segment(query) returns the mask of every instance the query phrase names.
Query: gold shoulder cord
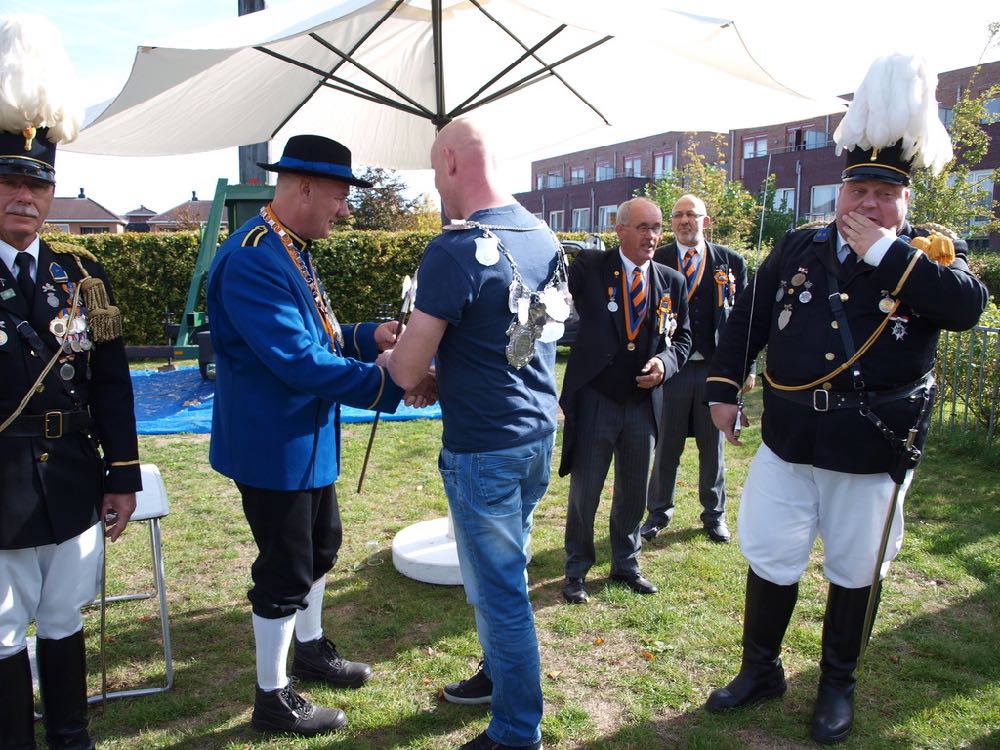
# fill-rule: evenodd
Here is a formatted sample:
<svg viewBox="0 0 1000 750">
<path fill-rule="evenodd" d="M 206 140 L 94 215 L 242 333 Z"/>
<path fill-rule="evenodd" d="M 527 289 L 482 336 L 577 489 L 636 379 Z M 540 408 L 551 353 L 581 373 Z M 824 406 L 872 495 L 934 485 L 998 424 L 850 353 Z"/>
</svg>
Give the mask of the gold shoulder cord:
<svg viewBox="0 0 1000 750">
<path fill-rule="evenodd" d="M 786 391 L 799 391 L 812 389 L 823 383 L 832 379 L 846 370 L 868 351 L 883 332 L 898 308 L 900 303 L 898 299 L 894 299 L 893 306 L 880 324 L 853 356 L 826 375 L 807 384 L 796 386 L 787 386 L 776 383 L 765 369 L 764 376 L 769 385 L 777 390 Z M 895 298 L 908 278 L 922 254 L 918 252 L 913 255 L 909 264 L 891 294 Z"/>
</svg>

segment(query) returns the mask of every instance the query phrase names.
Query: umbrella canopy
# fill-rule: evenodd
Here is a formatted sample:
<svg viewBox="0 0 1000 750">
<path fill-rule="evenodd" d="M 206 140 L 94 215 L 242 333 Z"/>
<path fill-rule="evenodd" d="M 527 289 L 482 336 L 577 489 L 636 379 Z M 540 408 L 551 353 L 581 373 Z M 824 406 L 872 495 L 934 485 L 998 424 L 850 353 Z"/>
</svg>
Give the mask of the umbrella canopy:
<svg viewBox="0 0 1000 750">
<path fill-rule="evenodd" d="M 611 5 L 601 0 L 306 0 L 183 33 L 161 44 L 139 47 L 126 87 L 67 149 L 85 153 L 131 156 L 183 154 L 261 142 L 307 132 L 325 135 L 350 145 L 357 163 L 400 169 L 428 168 L 430 147 L 437 129 L 454 117 L 475 111 L 491 129 L 498 154 L 523 157 L 590 141 L 607 143 L 665 130 L 727 130 L 759 123 L 806 118 L 844 108 L 841 99 L 812 99 L 785 88 L 754 62 L 732 22 L 673 11 L 652 0 L 637 0 Z"/>
</svg>

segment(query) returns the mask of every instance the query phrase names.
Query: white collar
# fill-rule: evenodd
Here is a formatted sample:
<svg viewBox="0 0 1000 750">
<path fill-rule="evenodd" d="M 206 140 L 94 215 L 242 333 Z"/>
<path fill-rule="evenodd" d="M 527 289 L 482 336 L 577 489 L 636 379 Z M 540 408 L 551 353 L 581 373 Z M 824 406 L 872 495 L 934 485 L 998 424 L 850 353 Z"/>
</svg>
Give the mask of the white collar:
<svg viewBox="0 0 1000 750">
<path fill-rule="evenodd" d="M 38 273 L 39 239 L 37 234 L 26 250 L 20 251 L 4 241 L 0 239 L 0 256 L 12 275 L 16 275 L 15 260 L 19 252 L 28 252 L 34 260 L 34 266 L 36 270 L 36 279 Z"/>
</svg>

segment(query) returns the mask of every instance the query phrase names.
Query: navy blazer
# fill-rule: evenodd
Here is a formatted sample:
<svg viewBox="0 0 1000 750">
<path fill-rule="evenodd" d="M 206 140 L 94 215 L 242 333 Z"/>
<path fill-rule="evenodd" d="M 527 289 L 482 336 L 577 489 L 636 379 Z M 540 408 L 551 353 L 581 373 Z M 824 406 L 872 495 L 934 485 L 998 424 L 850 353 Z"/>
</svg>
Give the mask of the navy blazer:
<svg viewBox="0 0 1000 750">
<path fill-rule="evenodd" d="M 216 386 L 210 454 L 212 468 L 237 481 L 260 489 L 301 490 L 330 486 L 339 475 L 340 447 L 339 404 L 394 413 L 403 394 L 384 369 L 371 363 L 378 355 L 374 339 L 375 323 L 344 326 L 345 346 L 332 348 L 308 287 L 278 237 L 259 216 L 244 224 L 220 247 L 209 272 L 207 299 L 212 341 L 216 354 Z"/>
<path fill-rule="evenodd" d="M 580 390 L 597 376 L 625 346 L 627 338 L 620 294 L 618 298 L 619 309 L 612 313 L 608 308 L 608 288 L 620 289 L 622 268 L 619 251 L 584 251 L 576 256 L 569 268 L 569 284 L 575 308 L 579 316 L 579 328 L 576 342 L 571 349 L 559 402 L 565 418 L 559 475 L 569 474 L 576 438 L 575 412 Z M 652 261 L 649 273 L 650 292 L 645 325 L 652 326 L 646 358 L 656 356 L 663 362 L 666 380 L 676 374 L 686 360 L 690 349 L 691 337 L 688 319 L 685 279 L 677 271 Z M 678 326 L 668 347 L 665 334 L 657 333 L 657 304 L 664 296 L 669 296 Z M 657 430 L 662 411 L 662 389 L 658 386 L 650 391 L 650 401 Z"/>
</svg>

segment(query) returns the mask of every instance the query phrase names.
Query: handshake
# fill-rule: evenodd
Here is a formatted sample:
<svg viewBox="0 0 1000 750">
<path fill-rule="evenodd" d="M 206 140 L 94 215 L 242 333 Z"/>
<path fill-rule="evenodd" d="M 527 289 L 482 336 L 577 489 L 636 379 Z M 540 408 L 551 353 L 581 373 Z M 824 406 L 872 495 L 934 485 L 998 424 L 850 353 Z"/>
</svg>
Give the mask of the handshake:
<svg viewBox="0 0 1000 750">
<path fill-rule="evenodd" d="M 415 385 L 405 391 L 403 402 L 407 406 L 421 408 L 433 405 L 437 402 L 438 394 L 433 362 L 428 369 L 426 375 Z M 378 326 L 375 332 L 375 342 L 380 352 L 376 360 L 376 364 L 388 370 L 393 348 L 406 327 L 403 323 L 395 321 L 389 321 Z"/>
</svg>

